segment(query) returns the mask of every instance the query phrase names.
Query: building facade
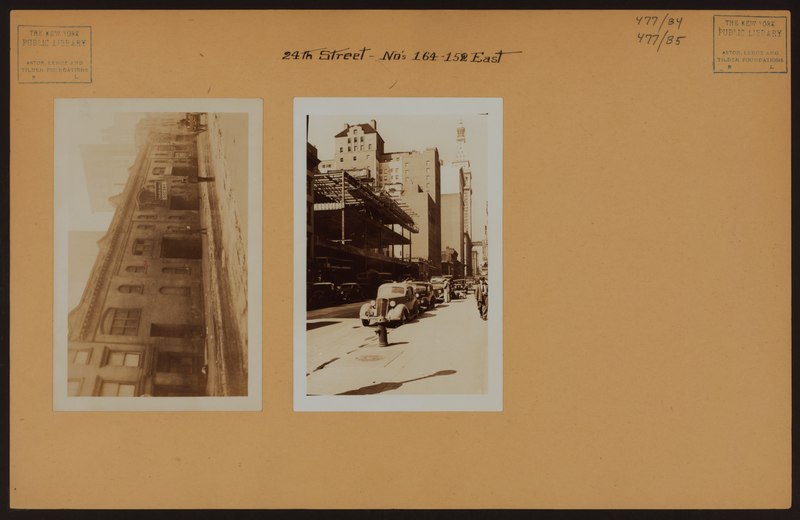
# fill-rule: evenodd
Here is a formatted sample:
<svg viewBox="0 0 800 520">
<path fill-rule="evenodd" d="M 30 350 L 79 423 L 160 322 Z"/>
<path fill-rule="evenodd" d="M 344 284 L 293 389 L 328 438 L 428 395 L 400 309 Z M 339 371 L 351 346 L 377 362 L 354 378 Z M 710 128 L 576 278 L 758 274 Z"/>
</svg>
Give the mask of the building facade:
<svg viewBox="0 0 800 520">
<path fill-rule="evenodd" d="M 470 162 L 467 157 L 465 148 L 466 142 L 465 129 L 462 122 L 460 122 L 456 130 L 456 159 L 451 165 L 460 169 L 462 173 L 463 183 L 462 191 L 463 199 L 463 243 L 461 247 L 462 257 L 465 261 L 465 274 L 468 276 L 474 275 L 473 258 L 471 254 L 473 233 L 472 224 L 472 172 Z"/>
<path fill-rule="evenodd" d="M 144 121 L 153 126 L 133 165 L 122 193 L 111 199 L 116 208 L 109 230 L 98 244 L 100 250 L 79 304 L 69 313 L 68 370 L 68 396 L 198 396 L 207 394 L 205 371 L 205 347 L 206 325 L 204 297 L 204 228 L 208 224 L 201 219 L 196 134 L 173 125 L 171 120 L 151 120 Z"/>
<path fill-rule="evenodd" d="M 344 171 L 350 176 L 370 186 L 374 191 L 386 193 L 414 219 L 416 232 L 409 234 L 409 243 L 403 240 L 395 240 L 390 244 L 384 241 L 383 252 L 392 258 L 403 259 L 410 257 L 419 276 L 425 277 L 441 273 L 441 165 L 438 149 L 431 147 L 421 151 L 385 152 L 385 141 L 378 132 L 376 120 L 372 120 L 368 123 L 345 124 L 343 130 L 334 136 L 334 159 L 319 161 L 318 168 L 320 173 L 336 176 L 337 172 Z"/>
<path fill-rule="evenodd" d="M 458 253 L 459 264 L 463 266 L 464 259 L 469 255 L 465 255 L 465 236 L 463 215 L 464 209 L 464 181 L 463 172 L 460 167 L 450 165 L 442 167 L 442 192 L 441 201 L 442 243 L 443 249 L 451 248 Z M 464 276 L 464 272 L 447 274 L 458 274 L 459 277 Z"/>
</svg>

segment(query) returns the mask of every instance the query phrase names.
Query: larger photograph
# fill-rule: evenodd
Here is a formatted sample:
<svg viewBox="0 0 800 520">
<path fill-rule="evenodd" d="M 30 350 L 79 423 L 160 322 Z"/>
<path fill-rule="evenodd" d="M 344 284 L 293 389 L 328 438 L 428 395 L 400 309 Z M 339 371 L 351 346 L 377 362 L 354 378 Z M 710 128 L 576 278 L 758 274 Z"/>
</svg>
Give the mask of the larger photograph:
<svg viewBox="0 0 800 520">
<path fill-rule="evenodd" d="M 260 407 L 260 247 L 260 197 L 261 102 L 257 100 L 111 100 L 57 99 L 55 111 L 55 284 L 54 400 L 57 409 L 190 409 L 256 409 Z"/>
<path fill-rule="evenodd" d="M 295 100 L 295 154 L 296 210 L 296 257 L 295 406 L 297 410 L 497 410 L 501 408 L 502 239 L 500 235 L 502 172 L 502 103 L 495 99 L 336 98 Z"/>
</svg>

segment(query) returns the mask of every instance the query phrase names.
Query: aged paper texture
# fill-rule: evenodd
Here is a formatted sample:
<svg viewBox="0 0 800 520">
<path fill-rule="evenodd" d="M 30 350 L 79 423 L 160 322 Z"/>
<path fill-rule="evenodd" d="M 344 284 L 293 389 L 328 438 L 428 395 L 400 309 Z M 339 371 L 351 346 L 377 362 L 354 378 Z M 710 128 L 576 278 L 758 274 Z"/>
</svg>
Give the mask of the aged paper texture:
<svg viewBox="0 0 800 520">
<path fill-rule="evenodd" d="M 11 14 L 10 47 L 10 280 L 10 506 L 27 508 L 785 508 L 791 504 L 790 148 L 791 19 L 783 11 L 261 11 L 16 11 Z M 296 275 L 307 259 L 296 254 L 295 152 L 311 141 L 314 132 L 297 137 L 296 99 L 497 99 L 502 101 L 502 244 L 489 244 L 502 250 L 502 345 L 502 409 L 492 411 L 296 412 Z M 77 351 L 71 360 L 55 348 L 60 320 L 56 305 L 58 212 L 66 200 L 57 187 L 56 142 L 61 102 L 72 100 L 258 100 L 263 125 L 261 183 L 251 203 L 261 214 L 260 309 L 259 361 L 248 369 L 261 374 L 260 405 L 249 411 L 56 411 L 54 372 L 60 364 L 92 359 Z M 105 315 L 107 330 L 125 333 L 137 323 L 167 340 L 176 329 L 143 310 Z M 379 131 L 392 128 L 364 106 L 336 125 L 376 123 Z M 128 397 L 139 390 L 112 380 L 98 392 L 157 402 L 172 397 Z M 351 379 L 352 386 L 319 390 L 337 393 L 412 379 Z M 136 351 L 109 349 L 105 361 L 135 370 Z M 389 331 L 389 352 L 405 333 L 440 318 L 444 313 Z M 184 377 L 181 359 L 166 357 L 164 384 Z M 178 113 L 229 113 L 228 108 L 181 108 Z M 449 373 L 417 382 L 427 385 L 459 381 Z M 387 132 L 387 152 L 410 151 Z M 478 130 L 463 113 L 467 142 Z M 403 256 L 404 230 L 392 235 Z M 455 138 L 458 121 L 449 122 L 448 144 Z M 124 251 L 149 251 L 146 240 Z"/>
</svg>

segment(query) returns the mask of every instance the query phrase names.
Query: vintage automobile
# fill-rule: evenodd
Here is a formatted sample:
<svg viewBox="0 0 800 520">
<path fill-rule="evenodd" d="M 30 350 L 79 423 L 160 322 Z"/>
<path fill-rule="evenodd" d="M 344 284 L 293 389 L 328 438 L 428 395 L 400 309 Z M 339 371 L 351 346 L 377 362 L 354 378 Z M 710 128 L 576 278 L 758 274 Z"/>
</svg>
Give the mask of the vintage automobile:
<svg viewBox="0 0 800 520">
<path fill-rule="evenodd" d="M 435 300 L 434 290 L 432 284 L 426 281 L 419 281 L 408 282 L 414 287 L 415 295 L 420 305 L 420 313 L 423 310 L 429 310 L 434 308 L 436 303 Z"/>
<path fill-rule="evenodd" d="M 418 315 L 420 306 L 419 302 L 416 298 L 413 285 L 406 283 L 386 283 L 378 287 L 376 299 L 362 305 L 359 315 L 363 326 L 369 326 L 384 323 L 394 325 L 402 325 L 408 320 Z"/>
<path fill-rule="evenodd" d="M 339 286 L 338 295 L 339 300 L 343 302 L 349 302 L 362 300 L 363 296 L 359 284 L 352 282 L 343 283 Z"/>
<path fill-rule="evenodd" d="M 466 280 L 462 279 L 454 280 L 452 282 L 453 297 L 460 299 L 466 298 L 468 290 L 467 289 Z"/>
<path fill-rule="evenodd" d="M 431 277 L 430 282 L 432 284 L 434 291 L 434 300 L 440 302 L 445 302 L 445 293 L 444 295 L 445 287 L 445 277 L 435 276 L 437 277 Z"/>
<path fill-rule="evenodd" d="M 316 282 L 311 285 L 308 298 L 308 308 L 315 308 L 335 304 L 337 299 L 336 297 L 337 293 L 335 284 L 328 282 Z"/>
</svg>

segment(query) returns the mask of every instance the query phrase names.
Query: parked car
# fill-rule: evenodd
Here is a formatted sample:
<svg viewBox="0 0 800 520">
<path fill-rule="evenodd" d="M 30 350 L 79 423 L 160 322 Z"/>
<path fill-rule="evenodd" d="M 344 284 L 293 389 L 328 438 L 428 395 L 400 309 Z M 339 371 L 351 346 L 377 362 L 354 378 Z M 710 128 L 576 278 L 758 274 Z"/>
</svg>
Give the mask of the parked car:
<svg viewBox="0 0 800 520">
<path fill-rule="evenodd" d="M 445 296 L 444 292 L 445 288 L 445 277 L 437 276 L 435 277 L 431 277 L 430 282 L 434 288 L 435 301 L 441 302 L 445 302 Z"/>
<path fill-rule="evenodd" d="M 346 302 L 358 301 L 364 299 L 359 284 L 352 282 L 347 282 L 349 283 L 344 283 L 339 286 L 338 297 L 341 301 Z"/>
<path fill-rule="evenodd" d="M 376 299 L 361 306 L 359 315 L 363 326 L 369 326 L 378 324 L 382 322 L 387 324 L 402 325 L 408 320 L 418 315 L 420 307 L 412 285 L 407 283 L 386 283 L 378 287 Z"/>
<path fill-rule="evenodd" d="M 308 300 L 308 306 L 313 308 L 336 304 L 337 299 L 336 285 L 331 282 L 317 282 L 312 284 Z"/>
<path fill-rule="evenodd" d="M 462 279 L 453 280 L 452 285 L 453 294 L 455 298 L 461 299 L 466 298 L 467 294 L 467 289 L 466 280 Z"/>
<path fill-rule="evenodd" d="M 414 288 L 415 296 L 419 302 L 421 311 L 422 313 L 422 309 L 427 310 L 433 309 L 435 306 L 435 296 L 432 284 L 426 281 L 412 281 L 411 284 Z"/>
</svg>

